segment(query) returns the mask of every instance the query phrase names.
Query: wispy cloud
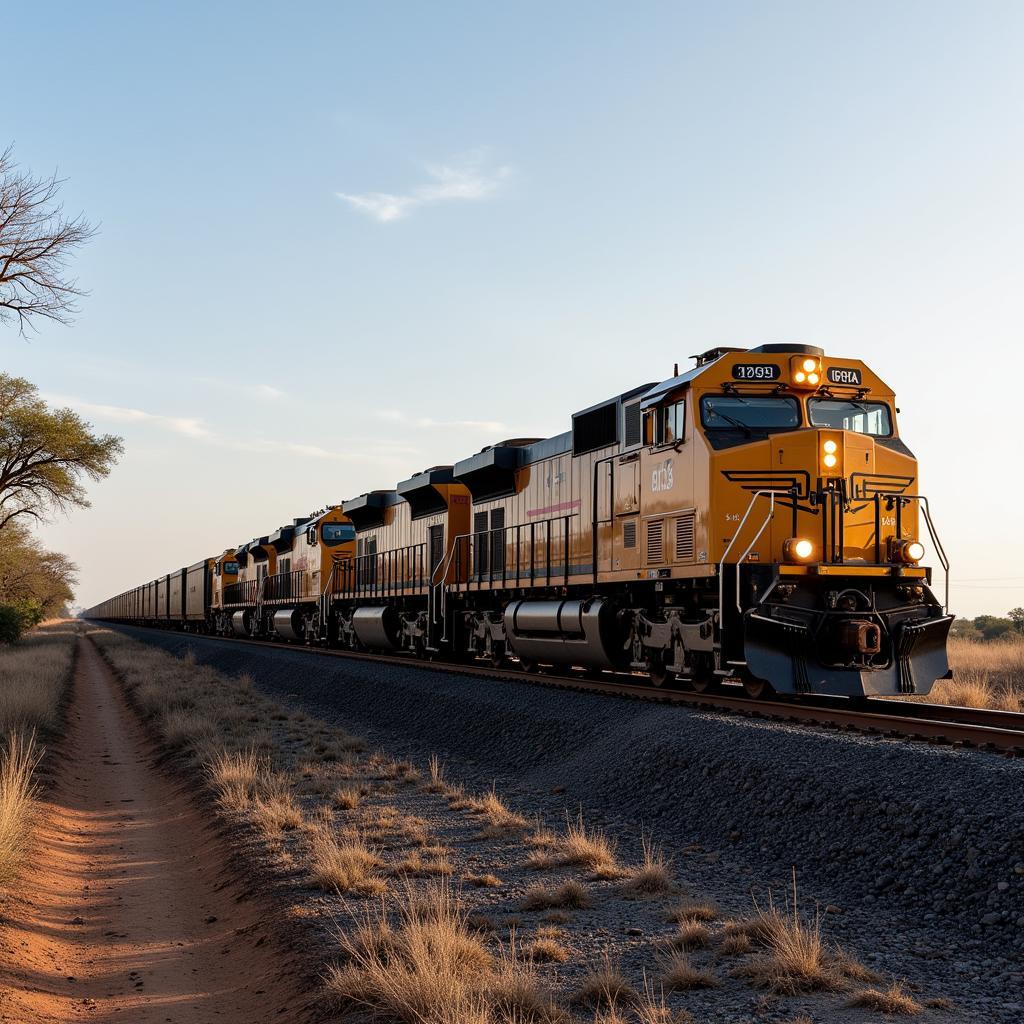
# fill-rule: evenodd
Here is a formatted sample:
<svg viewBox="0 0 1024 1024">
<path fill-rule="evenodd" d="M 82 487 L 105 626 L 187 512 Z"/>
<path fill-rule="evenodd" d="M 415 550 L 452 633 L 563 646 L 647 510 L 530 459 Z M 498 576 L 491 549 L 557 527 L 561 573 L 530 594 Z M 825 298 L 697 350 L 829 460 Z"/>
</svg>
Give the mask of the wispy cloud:
<svg viewBox="0 0 1024 1024">
<path fill-rule="evenodd" d="M 381 192 L 353 193 L 337 192 L 337 196 L 356 210 L 384 223 L 402 219 L 419 207 L 453 201 L 477 201 L 485 199 L 494 194 L 511 173 L 511 167 L 501 166 L 487 171 L 484 151 L 476 151 L 447 164 L 425 164 L 425 171 L 431 180 L 414 188 L 404 195 Z"/>
<path fill-rule="evenodd" d="M 378 417 L 387 421 L 409 425 L 419 428 L 455 428 L 479 430 L 494 433 L 502 433 L 508 429 L 506 425 L 499 421 L 475 420 L 460 420 L 442 421 L 427 417 L 411 417 L 400 410 L 390 409 L 384 409 L 377 412 Z"/>
<path fill-rule="evenodd" d="M 85 415 L 116 422 L 145 422 L 193 438 L 206 438 L 212 436 L 200 418 L 170 416 L 152 413 L 135 408 L 85 402 L 75 398 L 53 395 L 48 395 L 47 400 L 51 405 L 68 406 Z"/>
<path fill-rule="evenodd" d="M 403 464 L 409 454 L 417 454 L 417 449 L 392 445 L 385 441 L 354 442 L 338 452 L 317 445 L 261 439 L 248 439 L 240 440 L 224 436 L 207 427 L 201 419 L 157 414 L 134 408 L 87 402 L 74 397 L 50 394 L 43 397 L 52 405 L 72 408 L 83 415 L 103 422 L 144 424 L 184 436 L 204 444 L 234 451 L 284 455 L 342 462 L 379 464 L 389 462 Z"/>
<path fill-rule="evenodd" d="M 246 394 L 253 397 L 269 400 L 277 400 L 285 397 L 286 393 L 282 390 L 264 383 L 250 384 L 241 384 L 231 383 L 232 391 Z M 224 381 L 210 376 L 198 376 L 193 379 L 201 384 L 222 387 Z"/>
</svg>

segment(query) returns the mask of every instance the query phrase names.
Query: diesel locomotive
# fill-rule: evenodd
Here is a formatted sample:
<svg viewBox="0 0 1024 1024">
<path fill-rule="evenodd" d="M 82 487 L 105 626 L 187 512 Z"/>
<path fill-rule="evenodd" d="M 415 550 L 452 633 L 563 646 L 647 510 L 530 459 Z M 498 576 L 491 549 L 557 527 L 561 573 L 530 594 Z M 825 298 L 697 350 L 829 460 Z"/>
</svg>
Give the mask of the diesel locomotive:
<svg viewBox="0 0 1024 1024">
<path fill-rule="evenodd" d="M 917 460 L 899 435 L 894 392 L 861 360 L 830 357 L 809 345 L 764 345 L 748 350 L 721 347 L 695 357 L 695 367 L 664 381 L 642 384 L 572 415 L 571 429 L 554 437 L 507 439 L 451 465 L 433 467 L 388 489 L 368 492 L 110 599 L 85 613 L 95 619 L 432 657 L 514 660 L 526 670 L 558 665 L 594 672 L 644 672 L 654 685 L 680 685 L 702 691 L 738 680 L 750 696 L 820 694 L 843 696 L 926 694 L 937 678 L 948 677 L 948 564 L 918 480 Z M 934 593 L 924 538 L 944 572 L 944 599 Z"/>
</svg>

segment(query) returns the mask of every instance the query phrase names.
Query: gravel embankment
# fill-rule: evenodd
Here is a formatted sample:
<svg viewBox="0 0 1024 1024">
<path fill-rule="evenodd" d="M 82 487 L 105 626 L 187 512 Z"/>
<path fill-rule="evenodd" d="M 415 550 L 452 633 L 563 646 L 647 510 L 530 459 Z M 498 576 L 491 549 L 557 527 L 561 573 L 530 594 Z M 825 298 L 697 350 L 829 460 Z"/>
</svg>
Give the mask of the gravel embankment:
<svg viewBox="0 0 1024 1024">
<path fill-rule="evenodd" d="M 826 908 L 827 937 L 859 950 L 868 962 L 955 1000 L 959 1008 L 945 1019 L 1018 1022 L 1024 1009 L 1024 766 L 1001 756 L 752 721 L 673 707 L 479 679 L 415 667 L 405 668 L 128 628 L 127 633 L 180 654 L 191 648 L 198 660 L 227 672 L 249 672 L 260 689 L 282 701 L 358 732 L 393 752 L 423 758 L 434 752 L 449 762 L 450 774 L 477 788 L 495 783 L 513 804 L 556 817 L 578 808 L 634 849 L 643 830 L 674 854 L 689 888 L 737 911 L 749 906 L 749 893 L 784 888 L 794 865 L 799 875 L 802 902 Z"/>
</svg>

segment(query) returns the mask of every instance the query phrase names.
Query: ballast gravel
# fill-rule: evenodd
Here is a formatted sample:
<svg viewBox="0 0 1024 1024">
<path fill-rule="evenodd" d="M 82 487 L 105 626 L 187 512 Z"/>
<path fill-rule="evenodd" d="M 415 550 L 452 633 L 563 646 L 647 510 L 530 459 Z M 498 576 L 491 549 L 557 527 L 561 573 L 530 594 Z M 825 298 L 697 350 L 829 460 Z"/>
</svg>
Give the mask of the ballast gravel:
<svg viewBox="0 0 1024 1024">
<path fill-rule="evenodd" d="M 750 910 L 750 896 L 785 895 L 795 868 L 804 909 L 819 905 L 826 937 L 858 952 L 868 964 L 954 1001 L 953 1012 L 928 1011 L 929 1019 L 1018 1023 L 1024 1018 L 1024 762 L 999 755 L 778 723 L 523 683 L 489 680 L 412 665 L 405 667 L 127 627 L 124 632 L 180 655 L 191 649 L 197 659 L 227 673 L 249 673 L 260 690 L 293 707 L 362 734 L 393 754 L 423 759 L 434 753 L 448 762 L 453 779 L 479 789 L 494 785 L 513 807 L 554 818 L 580 810 L 589 822 L 602 825 L 627 849 L 638 847 L 641 835 L 649 835 L 671 854 L 689 890 L 737 914 Z"/>
</svg>

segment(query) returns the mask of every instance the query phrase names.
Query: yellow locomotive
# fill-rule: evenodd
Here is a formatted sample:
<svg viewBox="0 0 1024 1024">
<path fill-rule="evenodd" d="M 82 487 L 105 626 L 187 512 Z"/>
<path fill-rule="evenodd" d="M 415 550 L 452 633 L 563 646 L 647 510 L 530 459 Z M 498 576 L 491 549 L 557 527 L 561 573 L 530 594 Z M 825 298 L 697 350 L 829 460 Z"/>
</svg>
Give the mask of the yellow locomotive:
<svg viewBox="0 0 1024 1024">
<path fill-rule="evenodd" d="M 718 348 L 697 357 L 694 369 L 663 382 L 642 385 L 573 415 L 571 430 L 552 438 L 503 441 L 449 467 L 435 467 L 398 485 L 344 502 L 334 520 L 348 524 L 347 544 L 321 555 L 319 577 L 282 583 L 295 568 L 276 569 L 296 542 L 284 529 L 236 550 L 238 582 L 224 586 L 208 620 L 219 630 L 356 647 L 487 659 L 497 665 L 513 655 L 525 669 L 544 664 L 647 673 L 654 684 L 676 683 L 703 690 L 738 679 L 753 697 L 767 693 L 847 695 L 927 693 L 936 679 L 947 675 L 948 567 L 925 497 L 918 492 L 917 460 L 899 437 L 893 391 L 860 360 L 832 358 L 813 346 L 765 345 L 749 350 Z M 173 599 L 156 582 L 93 609 L 99 617 L 145 622 L 147 608 L 173 621 Z M 922 524 L 947 579 L 946 602 L 933 595 L 921 535 Z"/>
</svg>

